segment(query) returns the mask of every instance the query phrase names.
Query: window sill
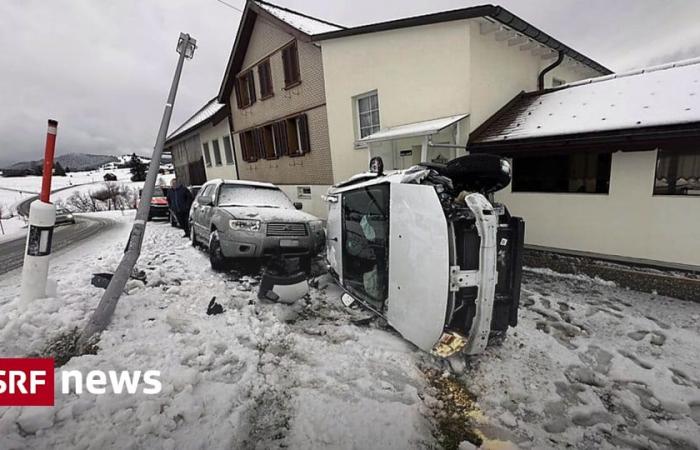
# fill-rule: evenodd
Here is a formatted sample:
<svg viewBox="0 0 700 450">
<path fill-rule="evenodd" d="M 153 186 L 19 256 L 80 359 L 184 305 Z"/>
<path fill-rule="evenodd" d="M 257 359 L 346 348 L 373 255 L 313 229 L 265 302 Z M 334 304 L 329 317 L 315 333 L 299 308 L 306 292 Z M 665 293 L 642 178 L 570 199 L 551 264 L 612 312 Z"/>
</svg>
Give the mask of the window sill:
<svg viewBox="0 0 700 450">
<path fill-rule="evenodd" d="M 311 152 L 309 151 L 307 152 L 301 153 L 289 155 L 285 155 L 288 156 L 291 158 L 295 158 L 302 157 Z"/>
<path fill-rule="evenodd" d="M 268 100 L 269 99 L 273 97 L 274 97 L 274 93 L 270 93 L 270 94 L 265 96 L 261 96 L 259 100 L 262 101 Z"/>
<path fill-rule="evenodd" d="M 240 110 L 244 110 L 249 108 L 255 104 L 255 102 L 249 104 L 248 105 L 240 106 L 237 108 Z"/>
<path fill-rule="evenodd" d="M 369 148 L 369 144 L 362 142 L 355 141 L 354 145 L 354 149 L 359 150 L 363 149 L 367 149 Z"/>
<path fill-rule="evenodd" d="M 284 90 L 289 90 L 300 85 L 301 84 L 301 80 L 288 84 L 290 85 L 285 85 Z"/>
</svg>

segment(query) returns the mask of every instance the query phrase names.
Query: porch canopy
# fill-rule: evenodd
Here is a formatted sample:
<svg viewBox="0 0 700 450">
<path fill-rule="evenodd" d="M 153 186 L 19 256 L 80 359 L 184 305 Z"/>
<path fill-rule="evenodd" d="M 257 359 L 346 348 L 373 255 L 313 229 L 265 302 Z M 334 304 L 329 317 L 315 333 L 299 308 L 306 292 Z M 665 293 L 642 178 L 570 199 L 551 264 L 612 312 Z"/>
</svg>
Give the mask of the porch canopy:
<svg viewBox="0 0 700 450">
<path fill-rule="evenodd" d="M 357 141 L 360 145 L 364 144 L 369 146 L 369 157 L 381 156 L 387 168 L 401 169 L 425 161 L 436 161 L 440 162 L 454 158 L 457 148 L 464 148 L 466 144 L 467 128 L 461 125 L 470 114 L 459 114 L 450 116 L 384 128 Z"/>
</svg>

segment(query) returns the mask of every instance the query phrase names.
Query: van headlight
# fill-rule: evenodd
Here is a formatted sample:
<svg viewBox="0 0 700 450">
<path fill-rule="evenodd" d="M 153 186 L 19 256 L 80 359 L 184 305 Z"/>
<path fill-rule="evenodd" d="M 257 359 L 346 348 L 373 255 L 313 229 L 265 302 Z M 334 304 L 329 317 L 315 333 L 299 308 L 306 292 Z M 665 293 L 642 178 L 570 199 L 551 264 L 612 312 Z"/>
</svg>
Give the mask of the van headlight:
<svg viewBox="0 0 700 450">
<path fill-rule="evenodd" d="M 323 222 L 322 220 L 313 220 L 308 223 L 311 231 L 315 233 L 323 231 L 324 227 Z"/>
<path fill-rule="evenodd" d="M 252 231 L 259 231 L 260 229 L 261 221 L 257 220 L 243 219 L 233 219 L 229 221 L 230 228 L 233 230 Z"/>
</svg>

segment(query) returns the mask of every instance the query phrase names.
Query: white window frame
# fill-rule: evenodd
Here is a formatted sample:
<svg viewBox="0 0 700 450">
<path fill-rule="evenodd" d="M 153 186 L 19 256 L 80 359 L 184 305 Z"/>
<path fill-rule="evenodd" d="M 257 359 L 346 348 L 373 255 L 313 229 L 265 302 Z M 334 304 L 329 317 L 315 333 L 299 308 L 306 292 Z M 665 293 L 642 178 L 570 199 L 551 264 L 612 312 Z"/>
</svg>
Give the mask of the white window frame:
<svg viewBox="0 0 700 450">
<path fill-rule="evenodd" d="M 381 110 L 379 102 L 378 92 L 376 89 L 353 97 L 353 108 L 354 112 L 356 137 L 355 148 L 366 148 L 367 144 L 359 142 L 360 139 L 362 139 L 362 128 L 360 118 L 360 108 L 359 106 L 360 100 L 374 96 L 376 96 L 377 100 L 377 106 L 376 111 L 379 116 L 379 122 L 377 125 L 377 132 L 381 127 L 381 115 L 380 110 Z M 375 111 L 371 109 L 367 112 Z"/>
</svg>

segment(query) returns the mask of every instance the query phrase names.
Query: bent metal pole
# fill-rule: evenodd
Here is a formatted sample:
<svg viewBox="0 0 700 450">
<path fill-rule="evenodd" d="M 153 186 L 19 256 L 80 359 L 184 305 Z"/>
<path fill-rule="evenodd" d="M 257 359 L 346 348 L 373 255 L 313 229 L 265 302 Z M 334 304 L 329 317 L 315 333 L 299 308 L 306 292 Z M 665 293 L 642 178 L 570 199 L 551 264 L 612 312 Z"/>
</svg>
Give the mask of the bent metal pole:
<svg viewBox="0 0 700 450">
<path fill-rule="evenodd" d="M 27 301 L 45 297 L 53 232 L 53 228 L 55 224 L 55 206 L 49 202 L 56 137 L 58 122 L 54 120 L 48 120 L 48 125 L 44 157 L 42 185 L 40 198 L 30 204 L 29 219 L 29 227 L 27 235 L 22 273 L 21 299 Z"/>
<path fill-rule="evenodd" d="M 129 236 L 125 252 L 95 311 L 90 318 L 78 341 L 78 346 L 81 351 L 91 342 L 92 338 L 102 332 L 109 324 L 122 292 L 139 257 L 152 197 L 160 163 L 163 148 L 171 116 L 172 110 L 185 57 L 191 58 L 192 54 L 188 53 L 190 46 L 193 53 L 196 41 L 187 34 L 181 34 L 179 39 L 178 50 L 180 54 L 164 111 L 154 150 L 131 232 Z"/>
</svg>

